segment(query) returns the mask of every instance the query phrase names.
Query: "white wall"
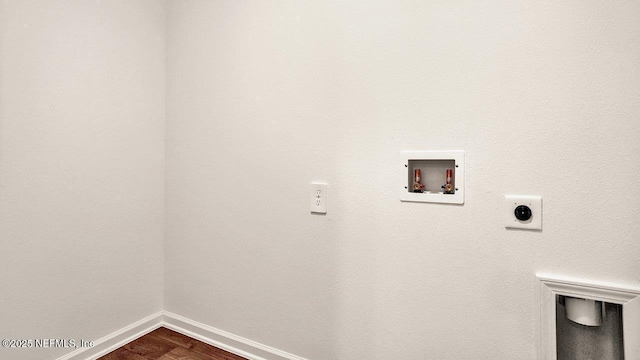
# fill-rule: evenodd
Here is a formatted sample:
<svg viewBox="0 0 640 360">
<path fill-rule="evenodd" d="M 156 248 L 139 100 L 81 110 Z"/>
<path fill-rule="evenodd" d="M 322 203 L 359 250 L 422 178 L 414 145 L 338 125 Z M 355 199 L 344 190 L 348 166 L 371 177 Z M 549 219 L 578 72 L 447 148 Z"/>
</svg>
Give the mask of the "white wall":
<svg viewBox="0 0 640 360">
<path fill-rule="evenodd" d="M 72 1 L 5 0 L 0 2 L 0 245 L 0 338 L 19 339 L 55 338 L 95 340 L 162 309 L 164 192 L 165 11 L 163 1 Z M 30 350 L 0 348 L 0 359 L 54 359 L 73 350 L 67 348 Z"/>
<path fill-rule="evenodd" d="M 481 2 L 171 1 L 165 11 L 164 1 L 47 1 L 3 0 L 0 5 L 0 334 L 2 338 L 70 338 L 95 340 L 163 308 L 163 270 L 166 310 L 310 359 L 385 359 L 394 358 L 495 359 L 533 358 L 535 353 L 535 272 L 542 271 L 638 286 L 640 282 L 640 222 L 635 215 L 640 211 L 640 87 L 640 5 L 634 1 L 566 2 Z M 466 202 L 464 206 L 400 203 L 396 186 L 399 150 L 458 149 L 466 150 Z M 505 193 L 541 194 L 544 198 L 543 232 L 506 231 L 502 223 L 503 197 Z M 312 180 L 329 182 L 329 212 L 325 217 L 308 214 L 308 185 Z M 70 350 L 0 350 L 0 359 L 54 359 Z M 164 173 L 165 75 L 167 84 L 166 169 Z"/>
<path fill-rule="evenodd" d="M 638 286 L 640 282 L 640 185 L 640 86 L 640 4 L 636 1 L 314 1 L 193 1 L 170 1 L 168 23 L 167 182 L 165 290 L 165 309 L 309 359 L 532 359 L 535 355 L 536 323 L 535 272 L 541 271 Z M 466 201 L 463 207 L 399 202 L 397 191 L 398 154 L 401 150 L 460 149 L 466 150 Z M 541 194 L 544 199 L 543 232 L 508 231 L 503 228 L 503 194 Z M 309 215 L 308 183 L 315 180 L 329 182 L 328 215 Z"/>
</svg>

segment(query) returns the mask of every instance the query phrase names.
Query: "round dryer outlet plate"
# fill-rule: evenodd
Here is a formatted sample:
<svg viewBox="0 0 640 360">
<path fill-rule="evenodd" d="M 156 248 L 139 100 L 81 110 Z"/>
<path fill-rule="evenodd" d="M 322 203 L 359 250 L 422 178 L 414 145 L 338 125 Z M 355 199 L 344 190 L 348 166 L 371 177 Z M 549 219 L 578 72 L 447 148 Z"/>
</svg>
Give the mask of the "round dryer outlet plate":
<svg viewBox="0 0 640 360">
<path fill-rule="evenodd" d="M 541 196 L 531 195 L 505 195 L 505 228 L 536 230 L 542 230 L 542 200 Z M 531 211 L 531 216 L 526 220 L 521 220 L 516 217 L 516 210 L 521 206 L 528 207 Z"/>
</svg>

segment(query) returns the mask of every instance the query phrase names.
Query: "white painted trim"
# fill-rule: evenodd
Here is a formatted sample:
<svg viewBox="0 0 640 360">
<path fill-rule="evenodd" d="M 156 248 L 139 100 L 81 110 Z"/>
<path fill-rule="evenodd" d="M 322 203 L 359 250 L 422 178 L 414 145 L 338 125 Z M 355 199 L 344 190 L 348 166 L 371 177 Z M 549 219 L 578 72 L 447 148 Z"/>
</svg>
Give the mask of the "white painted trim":
<svg viewBox="0 0 640 360">
<path fill-rule="evenodd" d="M 56 360 L 94 360 L 154 330 L 162 326 L 162 320 L 163 312 L 161 311 L 136 322 L 112 333 L 98 340 L 94 341 L 94 346 L 89 348 L 79 348 L 70 353 L 59 358 Z"/>
<path fill-rule="evenodd" d="M 165 327 L 250 360 L 308 360 L 303 358 L 227 332 L 195 321 L 170 312 L 161 311 L 136 322 L 95 341 L 92 348 L 80 348 L 55 360 L 94 360 L 109 353 L 126 344 L 155 330 L 160 327 Z"/>
<path fill-rule="evenodd" d="M 625 360 L 640 360 L 640 290 L 608 283 L 594 282 L 589 282 L 579 279 L 542 274 L 536 274 L 540 284 L 540 306 L 538 315 L 540 327 L 538 359 L 543 360 L 557 360 L 556 343 L 556 295 L 562 295 L 597 300 L 622 305 L 624 354 Z"/>
<path fill-rule="evenodd" d="M 170 312 L 165 311 L 163 318 L 163 326 L 188 336 L 251 360 L 306 360 L 306 359 L 236 335 L 195 321 Z"/>
</svg>

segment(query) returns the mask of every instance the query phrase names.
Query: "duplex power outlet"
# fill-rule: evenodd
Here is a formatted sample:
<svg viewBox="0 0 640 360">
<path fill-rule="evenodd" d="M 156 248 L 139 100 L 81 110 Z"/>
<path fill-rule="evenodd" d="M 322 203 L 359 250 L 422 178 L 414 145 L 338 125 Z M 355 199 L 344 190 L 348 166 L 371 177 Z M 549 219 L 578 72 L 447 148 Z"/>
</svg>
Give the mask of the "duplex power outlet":
<svg viewBox="0 0 640 360">
<path fill-rule="evenodd" d="M 311 196 L 310 211 L 313 213 L 321 213 L 323 214 L 327 212 L 327 184 L 321 183 L 311 183 Z"/>
</svg>

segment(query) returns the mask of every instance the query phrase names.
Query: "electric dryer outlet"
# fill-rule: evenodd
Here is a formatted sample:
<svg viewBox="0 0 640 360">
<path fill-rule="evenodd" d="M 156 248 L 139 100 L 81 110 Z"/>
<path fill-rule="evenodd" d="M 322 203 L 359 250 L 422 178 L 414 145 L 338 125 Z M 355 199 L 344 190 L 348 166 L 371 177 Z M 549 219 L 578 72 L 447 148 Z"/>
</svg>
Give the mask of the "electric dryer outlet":
<svg viewBox="0 0 640 360">
<path fill-rule="evenodd" d="M 538 230 L 542 230 L 542 200 L 541 196 L 527 195 L 505 195 L 505 227 L 510 228 L 519 229 Z"/>
</svg>

